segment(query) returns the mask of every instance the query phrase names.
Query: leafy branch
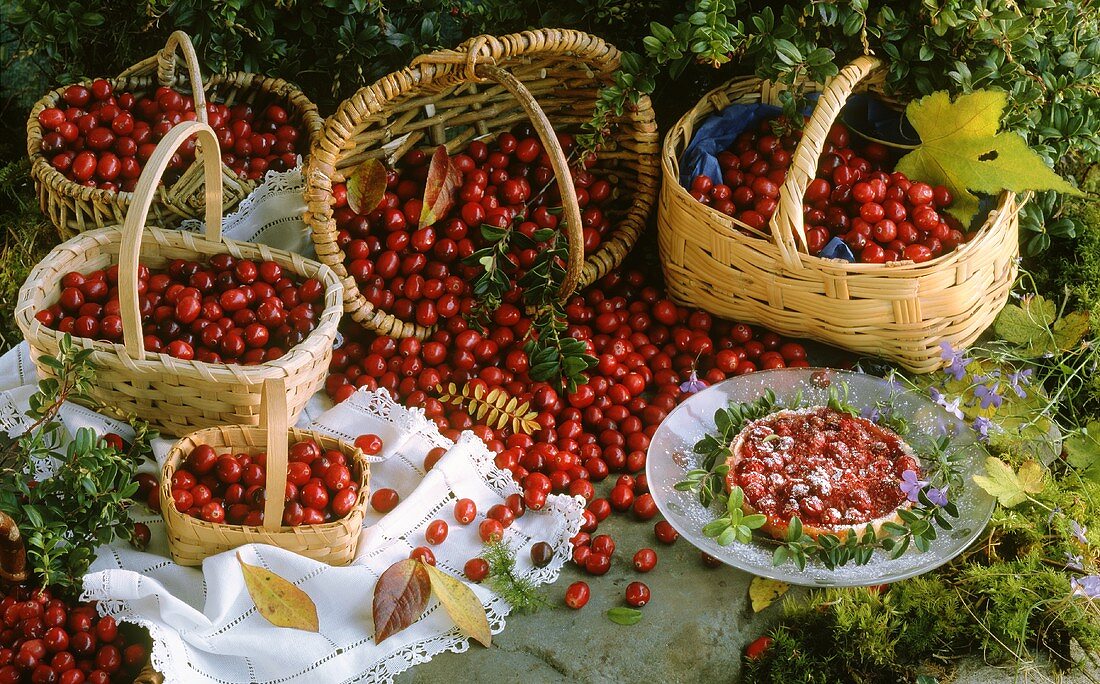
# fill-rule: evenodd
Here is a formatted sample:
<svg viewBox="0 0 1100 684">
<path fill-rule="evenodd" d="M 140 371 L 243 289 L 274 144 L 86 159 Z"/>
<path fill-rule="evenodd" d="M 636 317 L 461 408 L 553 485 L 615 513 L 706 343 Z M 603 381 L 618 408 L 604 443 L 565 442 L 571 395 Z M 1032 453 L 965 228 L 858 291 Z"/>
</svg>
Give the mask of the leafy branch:
<svg viewBox="0 0 1100 684">
<path fill-rule="evenodd" d="M 63 401 L 84 398 L 96 375 L 86 350 L 75 350 L 68 335 L 60 341 L 58 357 L 42 357 L 38 360 L 56 371 L 58 377 L 43 379 L 31 399 L 28 415 L 36 420 L 18 438 L 3 437 L 4 472 L 0 472 L 0 510 L 14 518 L 25 540 L 26 554 L 32 572 L 42 584 L 73 592 L 80 591 L 82 578 L 94 558 L 96 548 L 117 538 L 130 539 L 134 530 L 126 510 L 139 486 L 134 478 L 138 463 L 151 452 L 149 442 L 156 434 L 144 422 L 132 421 L 136 437 L 129 451 L 125 453 L 90 428 L 78 429 L 63 451 L 57 451 L 66 434 L 57 416 Z M 35 465 L 51 461 L 57 464 L 56 474 L 40 482 L 34 481 Z"/>
<path fill-rule="evenodd" d="M 714 499 L 724 491 L 724 479 L 729 470 L 725 460 L 729 453 L 730 445 L 747 423 L 773 413 L 779 403 L 773 390 L 767 389 L 762 396 L 752 402 L 744 403 L 733 403 L 729 407 L 717 410 L 715 414 L 716 433 L 707 435 L 694 445 L 693 452 L 701 456 L 700 467 L 687 472 L 684 480 L 674 486 L 677 491 L 696 491 L 701 504 L 708 507 Z"/>
</svg>

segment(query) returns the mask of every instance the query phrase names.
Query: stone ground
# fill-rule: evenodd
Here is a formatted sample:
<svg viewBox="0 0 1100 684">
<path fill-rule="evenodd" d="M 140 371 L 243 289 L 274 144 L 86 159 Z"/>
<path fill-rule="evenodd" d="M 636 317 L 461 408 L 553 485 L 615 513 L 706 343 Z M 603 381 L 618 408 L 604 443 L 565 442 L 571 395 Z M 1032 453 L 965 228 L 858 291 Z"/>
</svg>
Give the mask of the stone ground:
<svg viewBox="0 0 1100 684">
<path fill-rule="evenodd" d="M 587 577 L 569 563 L 558 582 L 545 589 L 556 609 L 544 609 L 534 616 L 512 616 L 489 650 L 474 644 L 466 654 L 445 653 L 398 676 L 397 684 L 450 684 L 457 681 L 506 683 L 609 682 L 735 682 L 743 647 L 763 632 L 780 613 L 776 605 L 754 616 L 747 602 L 747 585 L 752 576 L 729 567 L 710 569 L 701 564 L 698 551 L 683 539 L 664 547 L 653 538 L 652 525 L 636 523 L 615 515 L 601 525 L 600 532 L 610 532 L 618 544 L 609 573 L 601 577 Z M 1045 684 L 1052 681 L 1068 684 L 1100 684 L 1100 669 L 1054 680 L 1045 667 L 1019 673 L 974 662 L 963 662 L 955 684 Z M 620 626 L 609 621 L 603 614 L 610 608 L 621 605 L 626 584 L 637 579 L 646 582 L 652 593 L 651 603 L 643 609 L 644 619 L 635 626 Z M 587 580 L 593 592 L 589 604 L 577 612 L 561 604 L 566 586 L 579 579 Z M 635 551 L 648 545 L 658 553 L 658 566 L 645 576 L 634 571 L 631 560 Z"/>
</svg>

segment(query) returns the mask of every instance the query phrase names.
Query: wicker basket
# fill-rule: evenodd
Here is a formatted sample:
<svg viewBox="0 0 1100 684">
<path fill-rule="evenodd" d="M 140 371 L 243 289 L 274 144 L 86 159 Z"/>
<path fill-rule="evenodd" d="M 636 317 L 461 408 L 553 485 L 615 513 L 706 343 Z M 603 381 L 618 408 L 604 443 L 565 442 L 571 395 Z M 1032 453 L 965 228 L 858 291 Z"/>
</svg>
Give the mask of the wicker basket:
<svg viewBox="0 0 1100 684">
<path fill-rule="evenodd" d="M 260 396 L 265 379 L 284 379 L 288 387 L 288 418 L 293 422 L 309 398 L 323 385 L 342 308 L 342 287 L 331 269 L 297 255 L 260 245 L 221 239 L 221 176 L 217 141 L 211 128 L 198 122 L 187 122 L 173 128 L 158 147 L 141 176 L 124 225 L 88 231 L 54 248 L 32 271 L 19 293 L 15 316 L 41 377 L 56 377 L 56 370 L 37 361 L 42 355 L 57 355 L 62 333 L 42 325 L 33 315 L 59 299 L 62 276 L 68 272 L 97 270 L 118 262 L 121 314 L 124 328 L 123 345 L 74 337 L 74 347 L 94 350 L 90 358 L 97 370 L 97 378 L 90 394 L 98 409 L 124 417 L 130 415 L 144 419 L 168 435 L 183 435 L 197 428 L 228 423 L 258 425 Z M 239 258 L 274 261 L 301 278 L 317 278 L 325 288 L 324 309 L 313 332 L 279 359 L 253 366 L 186 361 L 144 350 L 136 284 L 139 257 L 149 268 L 162 268 L 172 259 L 204 260 L 223 252 Z M 148 208 L 154 189 L 175 148 L 197 132 L 206 179 L 206 237 L 180 231 L 145 228 Z"/>
<path fill-rule="evenodd" d="M 373 157 L 395 160 L 411 149 L 445 145 L 451 153 L 463 148 L 472 140 L 508 130 L 519 121 L 531 121 L 552 160 L 561 193 L 569 248 L 566 279 L 561 289 L 563 297 L 601 277 L 621 261 L 642 231 L 657 191 L 657 131 L 653 112 L 647 98 L 621 117 L 600 154 L 601 166 L 622 196 L 619 210 L 609 213 L 614 226 L 594 254 L 584 255 L 579 212 L 566 159 L 554 135 L 553 126 L 579 126 L 591 119 L 599 88 L 609 82 L 619 65 L 619 50 L 597 37 L 571 30 L 541 29 L 499 37 L 481 36 L 470 39 L 455 49 L 419 56 L 410 67 L 382 78 L 344 102 L 327 122 L 307 165 L 307 224 L 311 226 L 318 258 L 335 270 L 345 284 L 345 308 L 363 327 L 398 337 L 426 337 L 432 330 L 377 309 L 362 296 L 354 279 L 346 271 L 332 211 L 332 184 L 339 182 L 364 160 Z"/>
<path fill-rule="evenodd" d="M 207 122 L 205 102 L 209 99 L 227 103 L 278 103 L 286 105 L 292 122 L 301 129 L 305 142 L 312 144 L 324 125 L 316 106 L 295 86 L 283 80 L 245 72 L 216 75 L 203 82 L 197 57 L 188 35 L 177 30 L 170 36 L 164 49 L 153 56 L 129 68 L 116 78 L 108 80 L 116 91 L 129 91 L 139 95 L 149 94 L 161 85 L 192 90 L 198 121 Z M 37 116 L 43 109 L 58 106 L 65 91 L 64 87 L 49 92 L 32 107 L 27 125 L 28 155 L 42 210 L 65 238 L 86 230 L 121 224 L 136 193 L 89 188 L 68 179 L 53 167 L 41 151 L 43 130 Z M 203 209 L 202 171 L 197 159 L 171 187 L 159 186 L 150 208 L 154 221 L 162 227 L 173 227 L 184 219 L 201 217 Z M 226 166 L 222 166 L 223 210 L 231 210 L 258 185 L 258 181 L 242 179 Z M 176 48 L 183 54 L 186 74 L 177 74 Z"/>
<path fill-rule="evenodd" d="M 882 82 L 879 60 L 862 56 L 841 70 L 822 90 L 780 193 L 779 206 L 770 223 L 771 240 L 747 236 L 738 229 L 731 218 L 699 202 L 679 184 L 679 159 L 696 129 L 708 116 L 734 103 L 776 103 L 783 87 L 757 78 L 738 78 L 711 92 L 678 121 L 665 140 L 662 156 L 663 180 L 658 210 L 659 248 L 668 289 L 675 299 L 723 317 L 759 323 L 784 334 L 808 337 L 855 351 L 886 357 L 915 372 L 929 372 L 941 367 L 941 340 L 960 348 L 971 344 L 992 321 L 1006 301 L 1017 272 L 1019 203 L 1013 193 L 1003 192 L 973 239 L 947 254 L 923 263 L 904 261 L 885 264 L 856 263 L 810 256 L 804 252 L 803 199 L 808 184 L 813 180 L 828 131 L 854 88 L 881 92 Z"/>
<path fill-rule="evenodd" d="M 286 385 L 281 379 L 265 382 L 264 403 L 265 426 L 222 426 L 196 431 L 179 440 L 168 453 L 162 468 L 160 488 L 161 507 L 173 560 L 182 565 L 200 565 L 206 557 L 250 543 L 261 543 L 276 546 L 331 565 L 346 565 L 354 558 L 367 506 L 369 483 L 369 465 L 360 449 L 336 439 L 313 431 L 289 428 L 286 418 Z M 282 525 L 284 499 L 282 495 L 266 497 L 263 526 L 250 526 L 210 523 L 179 512 L 173 502 L 171 488 L 173 473 L 194 447 L 203 444 L 222 450 L 248 454 L 266 453 L 266 492 L 285 492 L 287 477 L 288 441 L 295 442 L 312 438 L 326 450 L 338 450 L 347 457 L 348 465 L 359 487 L 355 507 L 344 517 L 329 523 L 288 527 Z"/>
</svg>

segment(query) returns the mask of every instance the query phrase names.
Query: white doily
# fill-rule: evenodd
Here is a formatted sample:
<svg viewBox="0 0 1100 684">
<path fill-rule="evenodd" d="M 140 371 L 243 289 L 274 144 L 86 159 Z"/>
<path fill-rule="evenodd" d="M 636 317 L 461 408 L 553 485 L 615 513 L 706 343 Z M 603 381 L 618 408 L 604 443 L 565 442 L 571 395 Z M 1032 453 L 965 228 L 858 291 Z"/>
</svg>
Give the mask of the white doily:
<svg viewBox="0 0 1100 684">
<path fill-rule="evenodd" d="M 262 183 L 240 203 L 233 213 L 223 217 L 222 227 L 224 236 L 239 241 L 256 242 L 270 245 L 311 258 L 315 258 L 315 252 L 309 229 L 301 219 L 306 209 L 304 179 L 300 167 L 283 172 L 268 171 Z M 189 219 L 182 222 L 181 227 L 186 230 L 201 231 L 205 223 L 197 219 Z"/>
</svg>

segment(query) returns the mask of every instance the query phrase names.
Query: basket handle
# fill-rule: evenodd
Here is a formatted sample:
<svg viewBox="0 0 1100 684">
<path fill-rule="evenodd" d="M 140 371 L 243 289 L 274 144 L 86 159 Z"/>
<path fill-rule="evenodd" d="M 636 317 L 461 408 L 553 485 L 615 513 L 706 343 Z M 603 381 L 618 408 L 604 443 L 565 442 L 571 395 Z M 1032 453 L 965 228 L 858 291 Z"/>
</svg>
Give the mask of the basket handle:
<svg viewBox="0 0 1100 684">
<path fill-rule="evenodd" d="M 849 63 L 825 86 L 809 119 L 804 127 L 802 138 L 796 149 L 785 181 L 780 191 L 778 207 L 770 222 L 770 229 L 775 243 L 786 266 L 793 269 L 801 269 L 802 265 L 799 249 L 806 250 L 806 241 L 803 210 L 803 199 L 809 184 L 816 177 L 818 162 L 830 130 L 856 85 L 879 67 L 882 63 L 878 58 L 864 55 Z"/>
<path fill-rule="evenodd" d="M 204 167 L 206 240 L 221 241 L 223 190 L 222 186 L 220 148 L 213 130 L 207 124 L 195 121 L 187 121 L 174 126 L 156 147 L 139 178 L 123 225 L 119 259 L 119 272 L 118 283 L 121 319 L 123 324 L 123 341 L 127 354 L 131 359 L 140 361 L 145 359 L 137 284 L 142 237 L 150 206 L 161 178 L 178 148 L 193 135 L 197 136 L 199 147 L 195 150 Z"/>
<path fill-rule="evenodd" d="M 175 52 L 177 47 L 184 58 L 184 62 L 188 72 L 197 119 L 203 123 L 208 123 L 208 118 L 204 88 L 198 56 L 189 35 L 185 31 L 177 30 L 170 35 L 164 48 L 157 53 L 157 74 L 158 82 L 165 86 L 174 83 L 176 76 L 176 61 Z"/>
<path fill-rule="evenodd" d="M 550 121 L 529 90 L 512 74 L 494 65 L 480 63 L 476 68 L 478 75 L 498 83 L 516 98 L 532 123 L 550 159 L 562 199 L 568 248 L 568 255 L 565 276 L 559 290 L 559 296 L 564 299 L 573 293 L 581 278 L 584 261 L 584 254 L 581 213 L 574 188 L 567 158 L 558 141 Z"/>
<path fill-rule="evenodd" d="M 266 467 L 266 494 L 263 527 L 269 530 L 278 530 L 282 525 L 287 477 L 288 451 L 288 432 L 286 382 L 282 377 L 264 380 L 261 396 L 262 409 L 261 414 L 261 424 L 265 431 Z"/>
</svg>

